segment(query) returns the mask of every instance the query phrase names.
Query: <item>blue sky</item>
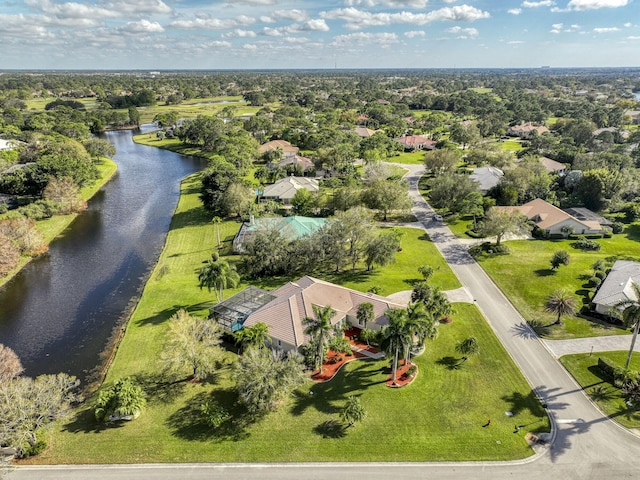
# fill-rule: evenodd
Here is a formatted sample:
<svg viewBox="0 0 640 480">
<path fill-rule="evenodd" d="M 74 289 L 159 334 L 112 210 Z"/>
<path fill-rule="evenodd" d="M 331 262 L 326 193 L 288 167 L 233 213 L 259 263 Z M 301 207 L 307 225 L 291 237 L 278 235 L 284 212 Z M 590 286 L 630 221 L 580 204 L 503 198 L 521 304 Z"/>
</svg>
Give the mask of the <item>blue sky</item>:
<svg viewBox="0 0 640 480">
<path fill-rule="evenodd" d="M 555 67 L 591 67 L 640 66 L 640 0 L 326 0 L 230 0 L 224 1 L 180 0 L 0 0 L 0 69 L 192 69 L 341 68 L 532 67 L 547 65 Z"/>
</svg>

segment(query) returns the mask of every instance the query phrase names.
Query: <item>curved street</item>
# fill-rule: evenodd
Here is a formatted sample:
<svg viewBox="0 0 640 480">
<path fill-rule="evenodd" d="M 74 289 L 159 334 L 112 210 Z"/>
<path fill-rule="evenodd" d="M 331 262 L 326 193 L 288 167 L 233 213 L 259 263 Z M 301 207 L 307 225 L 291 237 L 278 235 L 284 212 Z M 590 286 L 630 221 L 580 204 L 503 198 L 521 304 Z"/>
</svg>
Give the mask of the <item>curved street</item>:
<svg viewBox="0 0 640 480">
<path fill-rule="evenodd" d="M 602 414 L 559 363 L 554 352 L 531 331 L 526 322 L 479 265 L 469 256 L 463 243 L 456 239 L 445 224 L 432 219 L 434 212 L 418 192 L 418 181 L 424 167 L 415 165 L 399 165 L 410 170 L 406 177 L 409 182 L 414 213 L 488 321 L 496 334 L 528 380 L 535 393 L 547 406 L 553 428 L 551 441 L 545 447 L 538 447 L 537 455 L 522 461 L 512 462 L 378 464 L 268 464 L 234 465 L 207 464 L 153 465 L 24 467 L 11 474 L 9 478 L 14 480 L 35 478 L 48 479 L 106 479 L 117 478 L 140 479 L 202 479 L 206 478 L 243 479 L 324 479 L 328 478 L 409 479 L 420 478 L 497 480 L 517 477 L 546 480 L 550 478 L 574 479 L 635 478 L 640 470 L 640 437 L 619 426 Z"/>
</svg>

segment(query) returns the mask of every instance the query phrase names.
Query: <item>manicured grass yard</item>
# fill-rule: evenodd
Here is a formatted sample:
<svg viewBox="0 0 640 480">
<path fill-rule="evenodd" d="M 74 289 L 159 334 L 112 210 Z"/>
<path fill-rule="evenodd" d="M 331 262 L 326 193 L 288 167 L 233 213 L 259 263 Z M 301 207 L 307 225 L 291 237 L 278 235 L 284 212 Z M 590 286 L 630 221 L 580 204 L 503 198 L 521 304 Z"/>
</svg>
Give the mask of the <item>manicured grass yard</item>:
<svg viewBox="0 0 640 480">
<path fill-rule="evenodd" d="M 277 411 L 254 423 L 227 424 L 215 431 L 203 425 L 198 416 L 199 404 L 211 397 L 241 418 L 243 413 L 237 409 L 227 368 L 223 369 L 212 384 L 176 384 L 158 390 L 139 419 L 122 427 L 96 427 L 87 409 L 49 436 L 51 447 L 36 459 L 40 463 L 51 463 L 221 462 L 379 461 L 507 460 L 527 457 L 533 453 L 524 440 L 525 431 L 548 431 L 549 427 L 544 411 L 523 378 L 475 307 L 461 304 L 456 306 L 453 324 L 441 325 L 439 338 L 428 344 L 426 352 L 415 359 L 420 369 L 416 381 L 400 390 L 384 386 L 389 370 L 387 361 L 360 360 L 348 363 L 331 382 L 320 384 L 308 382 Z M 110 374 L 111 379 L 126 373 L 141 373 L 147 380 L 155 375 L 152 361 L 140 363 L 125 351 L 145 357 L 150 353 L 147 342 L 139 343 L 142 338 L 164 330 L 164 323 L 138 323 L 133 322 Z M 368 413 L 367 420 L 346 432 L 335 425 L 347 395 L 359 395 Z M 472 332 L 478 339 L 482 352 L 457 369 L 450 368 L 461 359 L 454 352 L 454 344 Z M 515 434 L 514 425 L 528 425 Z M 482 427 L 490 417 L 491 427 Z M 514 417 L 505 416 L 506 411 L 514 412 Z"/>
<path fill-rule="evenodd" d="M 598 358 L 605 358 L 622 367 L 625 363 L 628 351 L 614 351 L 610 352 L 593 353 L 593 355 L 585 354 L 566 355 L 560 358 L 561 363 L 563 364 L 589 396 L 595 401 L 602 411 L 625 427 L 630 428 L 640 428 L 640 411 L 636 408 L 628 408 L 624 401 L 624 397 L 620 394 L 620 390 L 612 385 L 602 374 L 597 366 Z M 630 366 L 632 370 L 640 371 L 640 354 L 634 352 Z"/>
<path fill-rule="evenodd" d="M 135 311 L 106 379 L 111 382 L 129 374 L 143 379 L 151 401 L 139 419 L 129 424 L 110 428 L 96 426 L 87 408 L 47 435 L 50 448 L 32 461 L 40 463 L 83 463 L 212 461 L 216 462 L 337 461 L 495 460 L 523 458 L 532 454 L 523 437 L 526 430 L 545 431 L 549 429 L 545 414 L 531 389 L 474 306 L 457 304 L 453 323 L 440 326 L 440 336 L 428 345 L 427 352 L 416 359 L 421 371 L 412 385 L 398 390 L 383 386 L 389 370 L 387 361 L 357 361 L 349 363 L 332 382 L 320 385 L 309 382 L 276 412 L 255 423 L 226 425 L 215 431 L 203 426 L 196 411 L 206 398 L 214 398 L 241 419 L 245 416 L 237 409 L 228 367 L 223 368 L 211 383 L 197 384 L 183 383 L 159 385 L 159 357 L 166 334 L 167 320 L 181 306 L 196 314 L 205 314 L 215 295 L 197 287 L 196 270 L 208 258 L 214 245 L 215 229 L 198 200 L 198 173 L 183 181 L 181 197 L 164 250 Z M 378 284 L 384 294 L 409 288 L 406 280 L 418 277 L 416 269 L 419 264 L 432 264 L 436 270 L 433 282 L 446 290 L 460 285 L 421 230 L 406 229 L 397 263 L 369 274 L 358 272 L 341 277 L 341 283 L 362 290 Z M 352 429 L 346 435 L 333 424 L 348 394 L 358 394 L 369 415 L 365 422 Z M 455 343 L 470 335 L 476 335 L 482 352 L 457 369 L 451 367 L 460 360 L 455 353 Z M 221 223 L 221 233 L 227 246 L 239 226 L 236 222 Z M 286 279 L 274 279 L 269 286 L 279 286 Z M 529 425 L 516 434 L 514 424 Z M 492 427 L 481 427 L 491 417 Z M 505 416 L 506 410 L 515 413 L 514 417 Z M 228 353 L 228 363 L 235 355 Z"/>
<path fill-rule="evenodd" d="M 396 156 L 390 158 L 388 161 L 395 163 L 410 164 L 422 164 L 424 161 L 425 151 L 417 151 L 415 152 L 403 152 Z"/>
<path fill-rule="evenodd" d="M 500 148 L 505 151 L 518 151 L 523 150 L 523 146 L 522 145 L 519 141 L 511 140 L 508 140 L 500 142 Z"/>
<path fill-rule="evenodd" d="M 588 288 L 586 275 L 590 276 L 594 273 L 590 266 L 598 260 L 616 255 L 640 258 L 639 225 L 631 225 L 621 234 L 615 235 L 609 239 L 595 240 L 603 246 L 599 252 L 585 252 L 572 248 L 570 240 L 549 241 L 545 240 L 523 240 L 506 242 L 511 251 L 510 255 L 484 259 L 480 261 L 482 266 L 527 320 L 538 319 L 546 323 L 553 322 L 553 315 L 544 311 L 544 304 L 547 296 L 557 289 L 564 288 L 575 294 L 579 307 L 589 299 L 593 298 L 593 290 Z M 596 322 L 574 317 L 564 319 L 564 327 L 552 327 L 549 338 L 569 338 L 621 334 L 629 334 L 627 330 Z M 565 249 L 570 255 L 570 265 L 562 266 L 555 272 L 550 269 L 550 260 L 554 252 Z"/>
</svg>

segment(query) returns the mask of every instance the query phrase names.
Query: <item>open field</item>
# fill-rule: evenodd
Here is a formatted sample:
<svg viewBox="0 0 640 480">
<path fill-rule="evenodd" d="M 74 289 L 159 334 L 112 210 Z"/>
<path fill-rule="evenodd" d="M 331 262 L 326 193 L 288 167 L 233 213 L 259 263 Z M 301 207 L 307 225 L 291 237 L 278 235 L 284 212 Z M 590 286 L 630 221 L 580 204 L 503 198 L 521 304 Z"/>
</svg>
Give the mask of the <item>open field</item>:
<svg viewBox="0 0 640 480">
<path fill-rule="evenodd" d="M 615 351 L 613 352 L 601 352 L 593 355 L 585 354 L 566 355 L 560 358 L 561 363 L 563 364 L 589 396 L 599 407 L 602 411 L 626 428 L 640 428 L 640 414 L 636 407 L 628 408 L 619 389 L 613 386 L 602 374 L 597 366 L 598 358 L 605 358 L 622 367 L 626 363 L 627 351 Z M 630 366 L 631 370 L 640 371 L 640 355 L 635 351 Z"/>
<path fill-rule="evenodd" d="M 180 201 L 162 255 L 144 290 L 107 377 L 108 382 L 129 375 L 138 375 L 150 393 L 150 402 L 141 417 L 130 424 L 109 428 L 97 426 L 85 406 L 75 417 L 48 434 L 49 449 L 34 460 L 40 463 L 78 463 L 216 461 L 350 461 L 489 460 L 522 458 L 533 454 L 523 438 L 525 431 L 514 434 L 514 423 L 530 426 L 526 430 L 545 431 L 549 428 L 543 408 L 476 308 L 472 305 L 456 304 L 453 324 L 441 325 L 439 338 L 427 344 L 427 351 L 415 360 L 421 371 L 413 384 L 400 390 L 384 387 L 389 365 L 386 361 L 356 361 L 348 364 L 333 381 L 320 385 L 308 382 L 276 412 L 254 423 L 235 424 L 213 431 L 201 424 L 197 411 L 204 399 L 213 398 L 241 418 L 243 414 L 236 405 L 228 365 L 222 368 L 211 383 L 160 383 L 159 357 L 165 338 L 168 318 L 180 307 L 203 316 L 214 300 L 214 294 L 197 288 L 196 270 L 212 251 L 216 230 L 198 201 L 198 173 L 184 179 Z M 357 273 L 329 279 L 365 291 L 369 285 L 381 285 L 384 294 L 408 288 L 407 280 L 418 277 L 416 269 L 420 263 L 432 264 L 436 270 L 432 282 L 446 289 L 458 286 L 457 281 L 422 230 L 404 229 L 403 248 L 395 264 L 363 277 Z M 369 415 L 365 422 L 345 433 L 332 423 L 348 394 L 358 394 Z M 460 358 L 455 353 L 455 343 L 472 334 L 477 337 L 482 352 L 457 369 Z M 236 222 L 221 223 L 221 234 L 227 245 L 238 227 Z M 490 428 L 481 428 L 489 417 L 493 420 Z M 515 417 L 505 417 L 506 410 L 515 413 Z M 235 354 L 229 353 L 226 361 L 231 363 Z M 281 284 L 284 278 L 269 282 Z"/>
</svg>

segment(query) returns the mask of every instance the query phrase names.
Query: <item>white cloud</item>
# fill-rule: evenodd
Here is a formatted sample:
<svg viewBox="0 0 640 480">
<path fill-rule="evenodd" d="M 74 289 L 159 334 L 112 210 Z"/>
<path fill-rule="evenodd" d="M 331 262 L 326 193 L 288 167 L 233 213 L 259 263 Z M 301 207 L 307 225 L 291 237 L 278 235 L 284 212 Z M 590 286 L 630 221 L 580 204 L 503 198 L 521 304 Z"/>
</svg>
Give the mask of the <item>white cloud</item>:
<svg viewBox="0 0 640 480">
<path fill-rule="evenodd" d="M 507 44 L 512 45 L 517 45 L 525 43 L 524 41 L 520 40 L 515 40 L 511 41 L 508 41 Z"/>
<path fill-rule="evenodd" d="M 312 19 L 305 22 L 302 26 L 302 30 L 309 31 L 327 31 L 331 30 L 324 19 Z"/>
<path fill-rule="evenodd" d="M 267 16 L 260 16 L 259 19 L 262 23 L 275 23 L 276 21 L 273 17 Z"/>
<path fill-rule="evenodd" d="M 629 28 L 633 26 L 634 25 L 630 22 L 628 22 L 623 25 L 623 26 L 627 28 Z"/>
<path fill-rule="evenodd" d="M 404 35 L 408 38 L 423 37 L 427 34 L 423 31 L 407 31 L 409 32 L 405 32 Z"/>
<path fill-rule="evenodd" d="M 625 37 L 629 40 L 640 40 L 640 36 L 627 36 L 629 37 Z"/>
<path fill-rule="evenodd" d="M 478 35 L 479 33 L 478 29 L 472 28 L 463 28 L 459 26 L 454 26 L 456 27 L 449 28 L 446 32 L 457 34 L 461 34 L 461 35 L 473 37 Z"/>
<path fill-rule="evenodd" d="M 515 15 L 519 15 L 522 13 L 522 9 L 520 8 L 513 8 L 506 11 L 510 14 Z"/>
<path fill-rule="evenodd" d="M 552 28 L 549 33 L 558 34 L 562 31 L 563 25 L 562 23 L 557 23 L 552 25 Z"/>
<path fill-rule="evenodd" d="M 114 1 L 108 1 L 104 2 L 105 7 L 122 14 L 166 14 L 172 12 L 172 9 L 161 0 L 138 0 L 134 1 L 126 0 L 118 0 Z"/>
<path fill-rule="evenodd" d="M 273 18 L 282 19 L 290 20 L 296 22 L 302 22 L 308 19 L 308 14 L 302 10 L 294 9 L 292 10 L 282 10 L 274 11 L 272 14 Z"/>
<path fill-rule="evenodd" d="M 607 8 L 615 8 L 622 7 L 626 6 L 629 2 L 629 0 L 570 0 L 567 6 L 568 9 L 573 10 L 585 10 Z"/>
<path fill-rule="evenodd" d="M 121 16 L 119 12 L 94 5 L 84 4 L 74 2 L 58 3 L 54 3 L 50 0 L 25 0 L 25 4 L 33 10 L 38 10 L 44 13 L 58 17 L 69 18 L 93 19 L 114 18 Z"/>
<path fill-rule="evenodd" d="M 202 17 L 191 20 L 175 20 L 168 25 L 173 28 L 190 30 L 195 29 L 229 29 L 241 26 L 249 25 L 255 21 L 252 17 L 240 16 L 233 19 L 219 19 Z"/>
<path fill-rule="evenodd" d="M 363 5 L 367 7 L 374 7 L 378 5 L 384 5 L 390 7 L 397 8 L 412 7 L 418 9 L 425 8 L 428 3 L 428 0 L 345 0 L 345 5 L 350 6 L 356 6 Z M 445 0 L 446 3 L 450 3 L 457 0 Z"/>
<path fill-rule="evenodd" d="M 121 31 L 129 33 L 154 33 L 163 32 L 164 28 L 160 24 L 156 22 L 151 22 L 145 19 L 135 22 L 127 22 L 124 26 L 120 28 Z"/>
<path fill-rule="evenodd" d="M 616 32 L 620 30 L 618 27 L 597 27 L 592 30 L 596 33 L 605 33 Z"/>
<path fill-rule="evenodd" d="M 533 8 L 546 7 L 555 5 L 555 2 L 551 0 L 529 1 L 526 0 L 522 2 L 521 6 L 525 8 Z"/>
<path fill-rule="evenodd" d="M 387 45 L 398 43 L 398 39 L 396 33 L 368 33 L 361 32 L 336 36 L 331 44 L 334 47 L 341 47 L 357 45 L 362 46 L 368 46 L 372 44 Z"/>
<path fill-rule="evenodd" d="M 254 38 L 257 36 L 256 32 L 249 30 L 240 29 L 236 29 L 231 32 L 229 32 L 223 35 L 223 38 Z"/>
<path fill-rule="evenodd" d="M 405 11 L 396 13 L 374 13 L 353 8 L 338 9 L 320 13 L 323 18 L 335 20 L 343 20 L 347 29 L 361 29 L 366 27 L 379 26 L 387 26 L 393 24 L 402 24 L 423 25 L 431 22 L 440 21 L 460 21 L 471 22 L 476 20 L 490 17 L 489 13 L 468 5 L 459 5 L 461 6 L 446 7 L 426 13 L 419 13 L 417 14 Z"/>
</svg>

